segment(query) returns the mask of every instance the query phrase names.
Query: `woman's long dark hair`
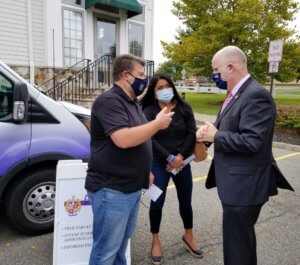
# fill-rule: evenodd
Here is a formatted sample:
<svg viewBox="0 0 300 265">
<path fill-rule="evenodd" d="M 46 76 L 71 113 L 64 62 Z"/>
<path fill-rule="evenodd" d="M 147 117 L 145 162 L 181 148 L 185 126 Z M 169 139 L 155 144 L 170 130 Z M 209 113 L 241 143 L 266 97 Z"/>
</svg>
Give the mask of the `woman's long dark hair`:
<svg viewBox="0 0 300 265">
<path fill-rule="evenodd" d="M 178 93 L 172 80 L 169 76 L 163 73 L 156 73 L 151 79 L 145 96 L 141 99 L 142 109 L 144 109 L 150 105 L 152 105 L 157 104 L 157 100 L 154 91 L 158 81 L 163 79 L 168 82 L 168 83 L 173 90 L 174 96 L 172 100 L 172 101 L 176 101 L 182 108 L 184 116 L 186 112 L 186 108 L 188 108 L 187 103 L 183 101 Z"/>
</svg>

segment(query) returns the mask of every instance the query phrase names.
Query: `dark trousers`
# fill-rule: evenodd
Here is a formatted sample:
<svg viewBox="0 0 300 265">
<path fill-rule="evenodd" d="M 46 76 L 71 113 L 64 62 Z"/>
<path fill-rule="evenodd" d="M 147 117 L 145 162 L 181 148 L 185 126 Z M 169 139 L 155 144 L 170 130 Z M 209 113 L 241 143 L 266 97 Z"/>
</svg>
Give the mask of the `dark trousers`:
<svg viewBox="0 0 300 265">
<path fill-rule="evenodd" d="M 154 176 L 154 184 L 160 188 L 163 192 L 156 202 L 151 201 L 149 214 L 150 220 L 151 233 L 158 233 L 159 231 L 162 215 L 162 210 L 164 203 L 166 195 L 167 188 L 170 178 L 172 177 L 174 183 L 177 191 L 177 195 L 179 203 L 179 210 L 185 229 L 191 229 L 193 226 L 193 214 L 191 202 L 192 196 L 192 186 L 193 188 L 192 175 L 190 165 L 185 166 L 176 176 L 166 171 L 166 164 L 155 159 L 152 166 L 152 172 Z"/>
<path fill-rule="evenodd" d="M 223 210 L 223 243 L 224 261 L 224 265 L 257 265 L 256 246 L 255 224 L 257 221 L 262 205 L 247 206 L 243 207 L 222 204 Z"/>
</svg>

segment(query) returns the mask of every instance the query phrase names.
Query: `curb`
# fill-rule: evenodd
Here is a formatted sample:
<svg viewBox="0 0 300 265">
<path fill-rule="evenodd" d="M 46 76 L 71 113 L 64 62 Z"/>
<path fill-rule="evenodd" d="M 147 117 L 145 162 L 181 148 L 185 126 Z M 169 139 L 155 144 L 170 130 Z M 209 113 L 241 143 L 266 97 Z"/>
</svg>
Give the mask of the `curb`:
<svg viewBox="0 0 300 265">
<path fill-rule="evenodd" d="M 300 145 L 295 145 L 279 142 L 273 142 L 272 146 L 276 148 L 279 148 L 288 150 L 293 151 L 300 152 Z"/>
</svg>

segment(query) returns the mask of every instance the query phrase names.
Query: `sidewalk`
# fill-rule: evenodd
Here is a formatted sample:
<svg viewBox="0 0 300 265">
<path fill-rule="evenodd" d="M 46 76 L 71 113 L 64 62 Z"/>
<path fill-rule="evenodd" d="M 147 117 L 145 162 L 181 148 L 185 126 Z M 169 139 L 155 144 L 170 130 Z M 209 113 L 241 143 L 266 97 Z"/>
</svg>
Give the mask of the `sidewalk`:
<svg viewBox="0 0 300 265">
<path fill-rule="evenodd" d="M 198 125 L 205 122 L 206 121 L 208 121 L 214 123 L 216 119 L 216 116 L 212 115 L 201 114 L 199 113 L 194 112 L 194 116 L 197 124 Z"/>
<path fill-rule="evenodd" d="M 214 123 L 216 119 L 216 116 L 212 115 L 201 114 L 199 113 L 194 112 L 194 115 L 196 122 L 197 125 L 200 125 L 206 121 L 208 121 Z M 273 147 L 280 148 L 292 151 L 300 152 L 300 145 L 294 145 L 286 143 L 280 142 L 273 142 Z"/>
</svg>

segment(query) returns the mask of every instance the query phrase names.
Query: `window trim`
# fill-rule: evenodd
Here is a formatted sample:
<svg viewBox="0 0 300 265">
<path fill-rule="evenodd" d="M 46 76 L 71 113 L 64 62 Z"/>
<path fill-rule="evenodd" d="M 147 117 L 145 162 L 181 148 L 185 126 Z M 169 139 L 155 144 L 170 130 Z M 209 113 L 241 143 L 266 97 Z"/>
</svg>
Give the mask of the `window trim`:
<svg viewBox="0 0 300 265">
<path fill-rule="evenodd" d="M 142 22 L 140 23 L 145 23 L 146 17 L 145 10 L 146 12 L 146 4 L 144 4 L 140 3 L 141 6 L 142 4 L 143 10 L 142 14 L 136 15 L 138 16 L 134 16 L 130 18 L 128 19 L 132 21 Z M 142 19 L 136 19 L 135 17 L 139 16 L 142 15 Z"/>
<path fill-rule="evenodd" d="M 2 68 L 0 68 L 0 75 L 4 77 L 12 86 L 12 96 L 13 97 L 14 97 L 14 88 L 15 82 L 8 77 L 2 70 Z M 12 108 L 11 113 L 10 113 L 4 117 L 2 118 L 0 118 L 0 122 L 13 122 L 12 115 L 13 117 L 13 110 Z M 12 98 L 12 102 L 13 100 L 13 98 Z M 6 119 L 4 118 L 7 117 Z"/>
<path fill-rule="evenodd" d="M 121 46 L 120 39 L 120 18 L 118 17 L 110 16 L 98 13 L 94 13 L 93 18 L 94 16 L 94 24 L 93 22 L 94 27 L 93 31 L 94 37 L 94 42 L 93 40 L 94 46 L 94 60 L 95 60 L 99 59 L 98 54 L 99 56 L 97 49 L 97 33 L 98 28 L 97 27 L 97 23 L 98 19 L 105 19 L 110 20 L 116 22 L 116 55 L 117 57 L 120 53 L 120 44 Z"/>
<path fill-rule="evenodd" d="M 137 23 L 133 21 L 128 21 L 128 53 L 131 54 L 130 51 L 130 40 L 129 36 L 130 28 L 129 29 L 130 25 L 131 24 L 135 24 L 133 25 L 141 26 L 143 31 L 142 38 L 142 53 L 141 58 L 144 58 L 145 52 L 145 24 L 141 23 Z"/>
<path fill-rule="evenodd" d="M 72 66 L 72 64 L 68 66 L 66 63 L 65 58 L 65 45 L 64 41 L 65 37 L 64 17 L 64 10 L 72 11 L 74 12 L 81 13 L 82 17 L 81 25 L 82 27 L 82 56 L 81 60 L 85 58 L 85 40 L 84 23 L 84 11 L 78 9 L 66 7 L 64 5 L 62 8 L 62 51 L 63 67 L 64 67 L 68 68 Z"/>
<path fill-rule="evenodd" d="M 81 5 L 79 5 L 75 3 L 70 3 L 70 0 L 61 0 L 61 2 L 62 4 L 71 6 L 85 8 L 85 0 L 81 0 Z M 76 2 L 76 0 L 73 1 Z"/>
</svg>

